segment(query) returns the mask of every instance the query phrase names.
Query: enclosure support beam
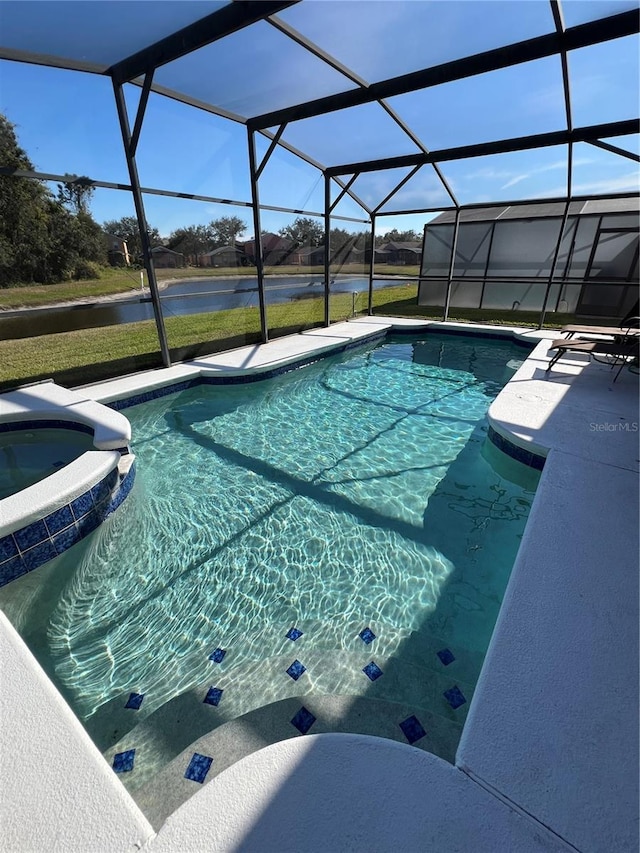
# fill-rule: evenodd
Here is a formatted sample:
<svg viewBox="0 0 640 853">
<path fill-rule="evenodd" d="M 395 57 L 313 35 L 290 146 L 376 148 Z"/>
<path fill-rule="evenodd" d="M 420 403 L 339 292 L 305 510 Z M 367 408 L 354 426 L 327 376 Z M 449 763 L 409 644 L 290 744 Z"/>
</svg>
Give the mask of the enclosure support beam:
<svg viewBox="0 0 640 853">
<path fill-rule="evenodd" d="M 149 95 L 153 79 L 153 71 L 149 71 L 145 76 L 144 83 L 142 89 L 135 121 L 133 131 L 131 135 L 130 149 L 131 157 L 135 156 Z"/>
<path fill-rule="evenodd" d="M 331 213 L 335 209 L 338 204 L 349 190 L 355 181 L 359 176 L 358 174 L 354 174 L 349 180 L 342 188 L 339 194 L 333 202 L 330 207 Z"/>
<path fill-rule="evenodd" d="M 161 66 L 174 61 L 187 54 L 246 27 L 294 4 L 295 0 L 280 2 L 276 0 L 245 0 L 245 2 L 237 2 L 231 3 L 177 31 L 131 56 L 113 65 L 108 72 L 116 83 L 124 83 Z"/>
<path fill-rule="evenodd" d="M 603 150 L 608 151 L 636 162 L 640 163 L 640 155 L 634 153 L 608 143 L 604 142 L 601 140 L 592 140 L 588 143 Z"/>
<path fill-rule="evenodd" d="M 333 177 L 337 175 L 352 174 L 357 171 L 361 173 L 413 166 L 420 164 L 438 163 L 512 152 L 537 149 L 579 142 L 590 142 L 603 138 L 629 135 L 640 133 L 640 117 L 603 124 L 530 135 L 459 147 L 401 156 L 332 166 L 325 171 Z"/>
<path fill-rule="evenodd" d="M 454 272 L 456 251 L 459 228 L 460 216 L 460 208 L 456 208 L 456 212 L 453 237 L 452 242 L 451 256 L 448 274 L 447 285 L 443 319 L 446 322 L 448 318 L 451 297 L 452 281 Z"/>
<path fill-rule="evenodd" d="M 368 300 L 367 312 L 368 316 L 372 316 L 373 312 L 373 285 L 375 270 L 375 233 L 376 217 L 375 213 L 372 213 L 371 220 L 371 253 L 369 271 L 369 277 Z"/>
<path fill-rule="evenodd" d="M 392 190 L 372 211 L 372 214 L 376 215 L 380 210 L 420 169 L 422 167 L 419 165 L 413 168 Z"/>
<path fill-rule="evenodd" d="M 395 96 L 540 59 L 556 54 L 563 50 L 573 50 L 638 33 L 640 29 L 640 21 L 636 10 L 631 10 L 599 20 L 592 21 L 567 29 L 561 34 L 554 32 L 502 47 L 372 84 L 365 89 L 359 88 L 309 101 L 251 118 L 248 125 L 256 130 L 276 126 L 285 121 L 296 121 Z"/>
<path fill-rule="evenodd" d="M 256 171 L 256 180 L 259 179 L 282 135 L 286 127 L 286 122 L 280 126 L 280 127 L 272 139 L 269 147 Z"/>
<path fill-rule="evenodd" d="M 324 176 L 324 225 L 325 237 L 324 241 L 325 245 L 324 264 L 324 326 L 329 328 L 330 322 L 330 264 L 331 242 L 330 235 L 331 213 L 331 188 L 329 176 L 325 173 Z"/>
<path fill-rule="evenodd" d="M 113 85 L 117 111 L 121 130 L 125 155 L 131 183 L 131 188 L 140 234 L 145 267 L 147 274 L 162 358 L 165 367 L 171 366 L 171 361 L 164 322 L 160 297 L 153 261 L 144 206 L 135 157 L 131 149 L 131 135 L 125 99 L 122 85 L 113 80 Z"/>
<path fill-rule="evenodd" d="M 262 240 L 258 179 L 256 164 L 255 133 L 249 129 L 248 134 L 249 164 L 254 230 L 254 241 L 255 259 L 258 282 L 259 305 L 260 309 L 261 336 L 263 344 L 268 341 L 268 328 L 266 312 L 266 302 L 265 297 Z"/>
<path fill-rule="evenodd" d="M 542 329 L 546 315 L 548 302 L 560 255 L 561 247 L 565 232 L 571 206 L 573 155 L 573 143 L 569 141 L 567 155 L 567 197 L 559 231 L 541 311 L 538 328 Z M 571 100 L 571 88 L 567 52 L 564 47 L 560 55 L 561 61 L 566 114 L 568 131 L 573 133 L 573 124 Z M 563 35 L 565 31 L 564 20 L 561 5 L 557 0 L 551 0 L 551 7 L 558 35 Z"/>
</svg>

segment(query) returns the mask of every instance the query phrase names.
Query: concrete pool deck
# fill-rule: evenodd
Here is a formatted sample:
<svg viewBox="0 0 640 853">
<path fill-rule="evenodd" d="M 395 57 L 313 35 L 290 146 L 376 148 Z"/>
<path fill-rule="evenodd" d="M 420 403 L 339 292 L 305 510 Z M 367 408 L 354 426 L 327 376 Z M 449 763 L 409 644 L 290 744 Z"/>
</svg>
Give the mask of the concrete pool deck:
<svg viewBox="0 0 640 853">
<path fill-rule="evenodd" d="M 490 408 L 493 429 L 517 445 L 549 454 L 459 748 L 455 767 L 410 746 L 374 738 L 345 735 L 309 735 L 273 745 L 243 759 L 203 786 L 155 833 L 2 613 L 0 617 L 1 691 L 0 775 L 3 800 L 0 823 L 5 850 L 117 851 L 142 848 L 149 851 L 252 850 L 256 851 L 425 850 L 493 851 L 637 850 L 638 786 L 638 384 L 627 369 L 613 385 L 610 369 L 569 353 L 546 375 L 547 344 L 543 339 Z M 208 370 L 275 365 L 277 357 L 290 360 L 358 338 L 394 325 L 388 318 L 369 318 L 278 341 L 211 358 Z M 130 377 L 84 390 L 91 399 L 107 401 L 131 395 L 141 377 Z M 531 332 L 534 340 L 552 336 Z"/>
</svg>

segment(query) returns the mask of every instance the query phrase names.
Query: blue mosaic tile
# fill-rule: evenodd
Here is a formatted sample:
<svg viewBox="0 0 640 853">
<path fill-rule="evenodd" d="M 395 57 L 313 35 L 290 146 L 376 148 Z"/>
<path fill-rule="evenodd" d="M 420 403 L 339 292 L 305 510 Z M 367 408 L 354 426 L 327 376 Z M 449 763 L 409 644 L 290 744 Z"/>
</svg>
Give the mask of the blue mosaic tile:
<svg viewBox="0 0 640 853">
<path fill-rule="evenodd" d="M 58 460 L 54 462 L 53 461 L 52 466 L 54 469 L 58 469 L 65 466 L 63 465 L 65 464 L 62 460 Z"/>
<path fill-rule="evenodd" d="M 538 470 L 542 470 L 546 461 L 544 457 L 520 447 L 514 444 L 502 435 L 489 426 L 487 435 L 489 440 L 501 451 L 517 461 L 527 466 Z"/>
<path fill-rule="evenodd" d="M 105 479 L 103 480 L 91 488 L 90 493 L 93 501 L 96 506 L 100 504 L 110 497 L 111 492 L 111 488 Z"/>
<path fill-rule="evenodd" d="M 213 706 L 218 706 L 223 694 L 223 688 L 210 687 L 203 701 L 204 703 L 209 704 Z"/>
<path fill-rule="evenodd" d="M 199 783 L 203 783 L 210 768 L 213 761 L 212 758 L 195 752 L 183 777 Z"/>
<path fill-rule="evenodd" d="M 286 637 L 294 642 L 302 636 L 303 636 L 303 632 L 298 629 L 294 627 L 287 632 Z"/>
<path fill-rule="evenodd" d="M 309 711 L 303 705 L 290 722 L 302 735 L 306 734 L 315 722 L 317 718 Z"/>
<path fill-rule="evenodd" d="M 455 657 L 451 651 L 447 647 L 437 652 L 438 657 L 444 666 L 448 666 L 450 664 L 455 661 Z"/>
<path fill-rule="evenodd" d="M 62 507 L 49 515 L 45 517 L 44 521 L 50 535 L 52 536 L 74 523 L 75 519 L 69 505 Z"/>
<path fill-rule="evenodd" d="M 30 549 L 22 554 L 22 559 L 27 571 L 32 571 L 45 563 L 56 557 L 57 553 L 53 544 L 50 540 L 47 540 Z"/>
<path fill-rule="evenodd" d="M 296 659 L 285 672 L 296 682 L 299 678 L 306 670 L 304 666 L 300 661 Z"/>
<path fill-rule="evenodd" d="M 367 646 L 377 637 L 368 626 L 360 632 L 359 636 L 363 641 Z"/>
<path fill-rule="evenodd" d="M 426 735 L 426 732 L 420 722 L 415 715 L 411 716 L 399 724 L 399 725 L 410 745 L 414 743 Z"/>
<path fill-rule="evenodd" d="M 209 661 L 210 660 L 216 663 L 221 663 L 224 658 L 226 654 L 226 649 L 216 648 L 209 657 Z"/>
<path fill-rule="evenodd" d="M 367 665 L 362 670 L 372 682 L 384 674 L 382 671 L 374 661 L 372 661 Z"/>
<path fill-rule="evenodd" d="M 13 534 L 19 549 L 23 552 L 49 538 L 49 534 L 47 530 L 46 526 L 42 520 L 38 520 L 17 531 Z"/>
<path fill-rule="evenodd" d="M 52 541 L 57 554 L 59 555 L 63 553 L 79 541 L 83 537 L 78 526 L 74 524 L 52 538 Z"/>
<path fill-rule="evenodd" d="M 135 749 L 131 749 L 124 752 L 115 754 L 113 761 L 113 768 L 116 773 L 120 773 L 132 771 L 134 766 Z"/>
<path fill-rule="evenodd" d="M 44 419 L 40 420 L 22 420 L 8 423 L 0 424 L 0 432 L 46 429 L 63 429 L 83 432 L 87 434 L 93 435 L 93 429 L 87 425 L 76 422 L 52 419 Z"/>
<path fill-rule="evenodd" d="M 454 710 L 466 703 L 466 699 L 458 687 L 456 685 L 443 693 L 443 694 L 447 701 Z"/>
<path fill-rule="evenodd" d="M 77 526 L 79 530 L 81 538 L 83 538 L 93 531 L 100 525 L 102 520 L 98 512 L 92 511 L 81 518 Z"/>
<path fill-rule="evenodd" d="M 28 570 L 23 560 L 20 556 L 16 556 L 0 564 L 0 587 L 21 576 L 27 573 Z"/>
<path fill-rule="evenodd" d="M 0 539 L 0 563 L 13 557 L 18 554 L 18 549 L 14 538 L 12 534 L 10 534 Z"/>
<path fill-rule="evenodd" d="M 132 691 L 124 707 L 127 709 L 139 710 L 142 704 L 144 698 L 144 694 L 140 694 Z"/>
<path fill-rule="evenodd" d="M 93 509 L 93 501 L 90 492 L 86 492 L 70 503 L 76 520 L 80 520 L 85 515 Z"/>
</svg>

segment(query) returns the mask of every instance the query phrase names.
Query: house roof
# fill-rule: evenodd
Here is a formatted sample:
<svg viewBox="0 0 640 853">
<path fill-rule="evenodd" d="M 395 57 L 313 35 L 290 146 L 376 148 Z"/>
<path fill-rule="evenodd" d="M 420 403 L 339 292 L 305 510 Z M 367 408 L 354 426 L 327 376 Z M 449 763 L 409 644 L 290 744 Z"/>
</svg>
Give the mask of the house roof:
<svg viewBox="0 0 640 853">
<path fill-rule="evenodd" d="M 245 254 L 245 251 L 243 247 L 237 245 L 235 246 L 227 245 L 212 250 L 201 255 L 202 257 L 215 256 L 219 255 L 224 253 L 233 252 L 240 254 Z"/>
<path fill-rule="evenodd" d="M 484 207 L 478 207 L 462 210 L 460 214 L 460 222 L 489 221 L 508 219 L 522 219 L 560 217 L 564 215 L 565 202 L 534 202 L 526 204 L 510 205 L 496 205 Z M 573 216 L 580 215 L 611 213 L 635 213 L 640 211 L 640 198 L 630 198 L 606 199 L 583 201 L 574 201 L 570 203 L 569 214 Z M 429 225 L 455 223 L 455 211 L 446 211 L 432 220 Z"/>
<path fill-rule="evenodd" d="M 164 246 L 157 246 L 153 248 L 152 247 L 151 252 L 157 254 L 161 253 L 166 254 L 171 254 L 183 256 L 183 253 L 177 252 L 168 248 Z"/>
</svg>

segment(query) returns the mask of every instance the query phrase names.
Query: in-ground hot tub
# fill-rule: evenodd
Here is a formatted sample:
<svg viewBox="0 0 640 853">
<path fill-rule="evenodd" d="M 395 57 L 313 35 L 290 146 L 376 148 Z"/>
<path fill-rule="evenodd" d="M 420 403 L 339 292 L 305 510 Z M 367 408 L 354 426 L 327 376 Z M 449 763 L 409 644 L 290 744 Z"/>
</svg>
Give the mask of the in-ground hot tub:
<svg viewBox="0 0 640 853">
<path fill-rule="evenodd" d="M 47 421 L 0 425 L 0 501 L 44 479 L 74 461 L 83 453 L 94 449 L 93 434 L 89 427 L 78 424 L 65 424 L 63 428 L 59 426 L 49 426 Z"/>
<path fill-rule="evenodd" d="M 135 476 L 134 457 L 129 451 L 130 425 L 124 416 L 88 399 L 80 392 L 69 391 L 50 382 L 16 390 L 0 397 L 0 457 L 5 462 L 0 480 L 0 587 L 59 555 L 97 528 L 102 521 L 118 507 L 130 490 Z"/>
</svg>

